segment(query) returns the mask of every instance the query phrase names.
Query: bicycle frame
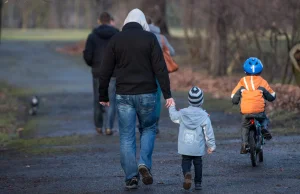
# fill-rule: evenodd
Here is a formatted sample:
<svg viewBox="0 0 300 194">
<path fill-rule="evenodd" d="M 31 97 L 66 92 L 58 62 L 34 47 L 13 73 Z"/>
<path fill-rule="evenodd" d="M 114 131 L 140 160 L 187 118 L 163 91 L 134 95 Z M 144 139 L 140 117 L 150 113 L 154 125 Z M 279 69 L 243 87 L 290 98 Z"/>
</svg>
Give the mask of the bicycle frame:
<svg viewBox="0 0 300 194">
<path fill-rule="evenodd" d="M 254 128 L 255 126 L 255 136 L 256 148 L 258 152 L 262 149 L 262 145 L 264 145 L 265 144 L 264 139 L 262 136 L 261 129 L 262 126 L 261 125 L 258 120 L 257 120 L 253 118 L 254 119 L 250 119 L 251 124 Z M 251 129 L 252 128 L 248 129 L 251 130 Z"/>
</svg>

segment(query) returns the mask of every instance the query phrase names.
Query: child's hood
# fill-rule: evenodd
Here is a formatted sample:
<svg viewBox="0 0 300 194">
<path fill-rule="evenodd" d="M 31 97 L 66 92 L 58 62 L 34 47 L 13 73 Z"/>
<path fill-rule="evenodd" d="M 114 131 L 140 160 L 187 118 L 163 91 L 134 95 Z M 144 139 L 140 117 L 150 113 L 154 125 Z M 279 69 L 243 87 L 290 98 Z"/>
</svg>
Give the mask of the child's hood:
<svg viewBox="0 0 300 194">
<path fill-rule="evenodd" d="M 194 107 L 190 106 L 190 107 L 183 109 L 179 112 L 181 112 L 181 119 L 183 124 L 189 129 L 194 130 L 198 127 L 202 125 L 208 117 L 208 115 L 202 108 L 198 107 Z"/>
</svg>

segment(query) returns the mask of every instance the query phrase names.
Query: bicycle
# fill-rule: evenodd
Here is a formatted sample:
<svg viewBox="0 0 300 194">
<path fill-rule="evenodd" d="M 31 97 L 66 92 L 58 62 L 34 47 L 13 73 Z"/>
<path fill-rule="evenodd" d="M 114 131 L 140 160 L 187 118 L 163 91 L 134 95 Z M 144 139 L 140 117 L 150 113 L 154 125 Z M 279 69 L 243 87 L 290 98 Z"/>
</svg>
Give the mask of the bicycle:
<svg viewBox="0 0 300 194">
<path fill-rule="evenodd" d="M 263 162 L 263 147 L 261 147 L 265 144 L 264 139 L 261 132 L 261 125 L 257 119 L 251 118 L 250 121 L 251 125 L 249 129 L 249 138 L 248 136 L 249 146 L 248 151 L 250 154 L 251 163 L 253 167 L 257 166 L 257 158 L 259 162 Z"/>
</svg>

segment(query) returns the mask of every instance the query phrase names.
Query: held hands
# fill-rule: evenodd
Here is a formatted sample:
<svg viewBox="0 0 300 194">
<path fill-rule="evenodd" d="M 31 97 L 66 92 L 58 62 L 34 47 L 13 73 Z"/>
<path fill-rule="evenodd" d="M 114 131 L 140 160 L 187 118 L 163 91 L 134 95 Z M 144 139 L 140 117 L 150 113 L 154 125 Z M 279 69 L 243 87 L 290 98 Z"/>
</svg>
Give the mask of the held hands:
<svg viewBox="0 0 300 194">
<path fill-rule="evenodd" d="M 108 102 L 98 102 L 103 106 L 110 106 L 110 103 Z"/>
<path fill-rule="evenodd" d="M 215 151 L 211 148 L 208 148 L 207 151 L 208 154 L 211 154 Z"/>
<path fill-rule="evenodd" d="M 166 104 L 165 105 L 168 109 L 170 106 L 174 106 L 175 104 L 175 102 L 173 98 L 168 98 L 170 99 L 166 99 Z"/>
</svg>

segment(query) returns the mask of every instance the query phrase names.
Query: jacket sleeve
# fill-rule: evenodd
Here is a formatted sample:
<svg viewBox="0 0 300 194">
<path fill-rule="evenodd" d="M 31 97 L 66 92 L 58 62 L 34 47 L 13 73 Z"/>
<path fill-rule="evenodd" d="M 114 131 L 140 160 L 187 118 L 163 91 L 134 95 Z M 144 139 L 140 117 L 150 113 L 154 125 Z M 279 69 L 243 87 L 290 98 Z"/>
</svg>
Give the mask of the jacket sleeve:
<svg viewBox="0 0 300 194">
<path fill-rule="evenodd" d="M 168 41 L 166 37 L 164 35 L 163 37 L 165 41 L 165 43 L 168 48 L 170 52 L 170 55 L 173 56 L 175 55 L 175 50 L 174 49 Z"/>
<path fill-rule="evenodd" d="M 157 79 L 162 90 L 163 95 L 165 99 L 171 98 L 170 83 L 168 72 L 165 61 L 163 55 L 162 50 L 155 35 L 153 35 L 152 42 L 152 49 L 151 58 L 152 68 L 156 78 L 158 78 Z"/>
<path fill-rule="evenodd" d="M 114 45 L 114 41 L 112 40 L 110 40 L 105 50 L 104 57 L 102 63 L 100 67 L 99 82 L 99 101 L 102 102 L 108 102 L 109 100 L 108 94 L 108 90 L 110 79 L 114 71 L 115 67 L 115 60 Z"/>
<path fill-rule="evenodd" d="M 207 147 L 213 150 L 215 150 L 216 149 L 215 138 L 213 129 L 211 123 L 210 119 L 208 118 L 205 123 L 202 127 L 204 134 L 206 142 Z"/>
<path fill-rule="evenodd" d="M 87 39 L 84 51 L 83 52 L 83 57 L 85 61 L 88 66 L 92 66 L 93 52 L 95 48 L 92 35 L 94 34 L 90 34 Z"/>
<path fill-rule="evenodd" d="M 262 87 L 261 85 L 258 89 L 262 91 L 263 93 L 264 98 L 268 101 L 271 102 L 275 100 L 276 98 L 276 94 L 271 88 L 267 82 L 268 81 L 264 81 L 262 85 Z"/>
<path fill-rule="evenodd" d="M 239 81 L 239 82 L 232 92 L 231 97 L 233 105 L 234 104 L 239 104 L 241 98 L 242 90 L 245 89 L 241 83 L 241 81 Z"/>
<path fill-rule="evenodd" d="M 175 123 L 180 123 L 180 111 L 177 111 L 174 105 L 173 105 L 169 107 L 169 115 L 171 120 Z"/>
</svg>

